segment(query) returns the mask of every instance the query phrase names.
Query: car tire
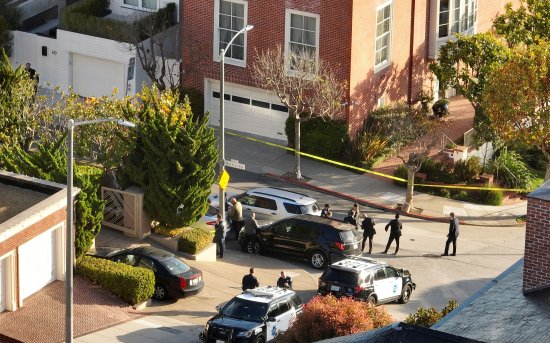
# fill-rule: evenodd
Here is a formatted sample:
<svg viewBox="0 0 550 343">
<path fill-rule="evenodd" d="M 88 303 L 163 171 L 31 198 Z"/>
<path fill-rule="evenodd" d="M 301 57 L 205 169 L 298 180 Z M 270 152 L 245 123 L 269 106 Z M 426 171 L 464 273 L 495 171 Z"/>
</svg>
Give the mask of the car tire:
<svg viewBox="0 0 550 343">
<path fill-rule="evenodd" d="M 164 301 L 167 297 L 167 292 L 166 288 L 162 285 L 158 284 L 155 284 L 154 288 L 153 299 L 162 301 L 163 299 Z"/>
<path fill-rule="evenodd" d="M 412 289 L 410 285 L 406 285 L 403 289 L 401 295 L 400 300 L 399 298 L 399 303 L 404 304 L 408 303 L 409 302 L 412 291 Z"/>
<path fill-rule="evenodd" d="M 264 343 L 265 341 L 264 337 L 261 335 L 259 336 L 257 336 L 254 340 L 253 342 L 256 343 Z"/>
<path fill-rule="evenodd" d="M 246 251 L 250 254 L 259 254 L 263 253 L 261 244 L 259 240 L 255 239 L 248 242 L 246 246 Z"/>
<path fill-rule="evenodd" d="M 373 295 L 369 295 L 367 299 L 366 298 L 366 303 L 374 307 L 375 305 L 376 307 L 377 300 L 375 296 Z"/>
<path fill-rule="evenodd" d="M 327 256 L 322 251 L 316 250 L 312 252 L 311 253 L 309 259 L 310 264 L 315 268 L 318 269 L 323 269 L 326 267 L 327 263 Z"/>
</svg>

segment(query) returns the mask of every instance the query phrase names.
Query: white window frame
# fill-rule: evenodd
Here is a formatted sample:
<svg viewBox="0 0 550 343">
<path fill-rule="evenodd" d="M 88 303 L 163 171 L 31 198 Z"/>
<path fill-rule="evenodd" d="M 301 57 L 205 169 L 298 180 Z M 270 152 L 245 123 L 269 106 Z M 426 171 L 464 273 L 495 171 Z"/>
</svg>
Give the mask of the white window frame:
<svg viewBox="0 0 550 343">
<path fill-rule="evenodd" d="M 393 1 L 389 1 L 381 5 L 376 8 L 374 35 L 375 40 L 374 41 L 374 59 L 373 57 L 374 65 L 374 71 L 375 73 L 385 68 L 391 64 L 392 48 L 391 50 L 392 45 L 393 25 Z M 377 64 L 376 61 L 376 55 L 377 51 L 376 42 L 379 38 L 377 35 L 378 16 L 378 12 L 389 6 L 390 8 L 390 13 L 389 20 L 390 22 L 388 35 L 389 35 L 388 45 L 387 46 L 388 52 L 387 59 Z"/>
<path fill-rule="evenodd" d="M 478 0 L 449 0 L 449 6 L 447 28 L 447 35 L 443 36 L 440 36 L 440 25 L 441 1 L 437 0 L 437 15 L 436 36 L 438 40 L 444 40 L 453 38 L 456 33 L 469 34 L 474 33 L 477 22 Z M 453 28 L 456 22 L 457 28 Z"/>
<path fill-rule="evenodd" d="M 157 5 L 156 8 L 157 9 L 152 9 L 145 7 L 143 7 L 143 0 L 136 0 L 138 1 L 138 5 L 127 4 L 122 0 L 121 3 L 121 7 L 125 8 L 134 9 L 142 11 L 153 12 L 157 12 L 160 8 L 160 0 L 156 0 Z"/>
<path fill-rule="evenodd" d="M 316 71 L 318 65 L 319 59 L 320 41 L 319 43 L 320 31 L 320 15 L 315 13 L 307 12 L 300 11 L 291 9 L 286 9 L 285 20 L 285 43 L 284 48 L 285 64 L 285 68 L 288 75 L 293 75 L 294 71 L 290 67 L 290 62 L 288 58 L 291 51 L 290 48 L 290 42 L 291 32 L 290 34 L 291 26 L 291 17 L 293 14 L 298 15 L 310 17 L 314 17 L 316 20 L 315 37 L 316 43 L 315 47 L 316 51 L 315 53 Z"/>
<path fill-rule="evenodd" d="M 213 61 L 220 62 L 219 35 L 219 16 L 220 0 L 214 0 L 214 33 L 213 56 Z M 241 34 L 244 35 L 244 51 L 243 60 L 236 59 L 226 56 L 224 60 L 224 63 L 242 67 L 246 67 L 247 51 L 247 31 Z M 248 20 L 248 1 L 240 0 L 223 0 L 225 1 L 244 5 L 244 27 L 246 27 Z"/>
</svg>

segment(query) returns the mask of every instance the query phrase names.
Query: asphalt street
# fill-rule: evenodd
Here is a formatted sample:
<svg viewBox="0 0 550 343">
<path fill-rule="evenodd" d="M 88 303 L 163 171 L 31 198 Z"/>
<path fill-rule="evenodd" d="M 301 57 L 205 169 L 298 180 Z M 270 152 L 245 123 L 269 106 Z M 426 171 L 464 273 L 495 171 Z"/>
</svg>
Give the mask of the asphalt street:
<svg viewBox="0 0 550 343">
<path fill-rule="evenodd" d="M 476 292 L 523 256 L 524 246 L 524 229 L 520 227 L 489 227 L 461 226 L 457 256 L 441 257 L 445 243 L 448 224 L 407 217 L 402 217 L 403 227 L 403 234 L 398 255 L 383 255 L 378 253 L 383 251 L 389 235 L 384 229 L 385 225 L 394 215 L 364 206 L 361 211 L 369 213 L 377 222 L 372 257 L 388 262 L 398 268 L 409 269 L 418 288 L 413 292 L 410 303 L 404 305 L 395 303 L 384 305 L 396 320 L 404 320 L 409 313 L 414 313 L 419 306 L 443 308 L 449 299 L 456 299 L 460 303 Z M 342 219 L 352 205 L 349 201 L 325 194 L 300 188 L 270 177 L 235 169 L 229 168 L 230 186 L 227 190 L 228 194 L 236 194 L 252 188 L 268 186 L 277 187 L 304 193 L 318 200 L 320 207 L 325 203 L 331 204 L 335 217 Z M 224 285 L 213 285 L 217 291 L 212 293 L 205 293 L 214 298 L 210 309 L 205 307 L 203 311 L 187 311 L 186 308 L 196 308 L 196 298 L 192 297 L 171 303 L 158 303 L 144 311 L 148 312 L 171 313 L 178 319 L 190 323 L 203 324 L 214 312 L 215 304 L 224 303 Z M 292 273 L 307 274 L 316 281 L 322 272 L 308 266 L 304 261 L 286 259 L 278 255 L 270 258 L 287 262 Z M 254 266 L 254 256 L 239 252 L 237 244 L 233 241 L 229 241 L 228 246 L 237 264 Z M 234 289 L 225 293 L 225 302 L 231 298 L 231 294 L 239 292 L 238 288 L 242 275 L 232 275 L 229 271 L 226 279 L 232 281 Z M 315 295 L 316 289 L 300 290 L 300 295 L 305 301 Z M 269 263 L 255 267 L 271 269 Z M 269 284 L 268 280 L 259 280 L 264 284 Z M 213 187 L 213 193 L 217 194 L 217 187 Z M 390 252 L 395 251 L 392 245 Z"/>
</svg>

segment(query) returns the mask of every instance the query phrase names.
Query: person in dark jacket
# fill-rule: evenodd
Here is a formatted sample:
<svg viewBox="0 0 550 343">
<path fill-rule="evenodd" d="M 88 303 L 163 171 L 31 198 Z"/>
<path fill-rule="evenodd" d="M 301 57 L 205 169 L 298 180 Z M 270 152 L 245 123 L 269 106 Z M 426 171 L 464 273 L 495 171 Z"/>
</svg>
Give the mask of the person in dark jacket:
<svg viewBox="0 0 550 343">
<path fill-rule="evenodd" d="M 219 250 L 219 254 L 218 256 L 219 258 L 223 258 L 225 247 L 225 233 L 226 235 L 225 223 L 222 218 L 221 214 L 218 213 L 216 217 L 215 231 L 215 235 L 214 240 L 216 243 Z"/>
<path fill-rule="evenodd" d="M 389 239 L 385 251 L 384 249 L 383 254 L 387 254 L 388 249 L 389 250 L 390 246 L 394 239 L 396 242 L 396 249 L 394 254 L 398 254 L 397 253 L 399 249 L 399 240 L 402 233 L 401 232 L 402 228 L 402 224 L 399 219 L 399 214 L 396 214 L 394 219 L 389 222 L 385 227 L 385 231 L 387 232 L 389 227 L 390 229 L 391 227 Z"/>
<path fill-rule="evenodd" d="M 354 203 L 353 207 L 348 211 L 348 215 L 344 218 L 344 221 L 353 225 L 358 229 L 359 229 L 358 220 L 360 219 L 360 215 L 359 206 L 357 203 Z"/>
<path fill-rule="evenodd" d="M 254 274 L 254 268 L 250 268 L 249 273 L 250 274 L 245 275 L 242 280 L 242 290 L 244 291 L 248 289 L 253 289 L 257 287 L 259 287 L 259 283 L 257 279 L 253 274 Z"/>
<path fill-rule="evenodd" d="M 325 204 L 325 206 L 321 212 L 321 215 L 319 216 L 326 218 L 332 218 L 332 212 L 330 210 L 330 206 L 329 204 Z"/>
<path fill-rule="evenodd" d="M 292 289 L 292 280 L 290 276 L 286 276 L 284 271 L 281 271 L 279 279 L 277 281 L 277 287 L 282 288 Z"/>
<path fill-rule="evenodd" d="M 362 222 L 363 237 L 362 244 L 362 251 L 364 251 L 365 245 L 365 243 L 368 237 L 369 243 L 369 249 L 368 254 L 371 254 L 372 250 L 372 245 L 373 237 L 376 233 L 374 226 L 376 224 L 374 219 L 369 217 L 368 217 L 367 213 L 364 213 L 364 218 Z"/>
<path fill-rule="evenodd" d="M 456 248 L 457 238 L 459 235 L 459 222 L 458 218 L 456 218 L 454 213 L 452 211 L 450 214 L 449 229 L 449 231 L 447 235 L 447 240 L 446 242 L 444 254 L 441 256 L 448 256 L 448 252 L 450 243 L 452 242 L 453 244 L 453 251 L 451 255 L 452 256 L 456 256 Z"/>
</svg>

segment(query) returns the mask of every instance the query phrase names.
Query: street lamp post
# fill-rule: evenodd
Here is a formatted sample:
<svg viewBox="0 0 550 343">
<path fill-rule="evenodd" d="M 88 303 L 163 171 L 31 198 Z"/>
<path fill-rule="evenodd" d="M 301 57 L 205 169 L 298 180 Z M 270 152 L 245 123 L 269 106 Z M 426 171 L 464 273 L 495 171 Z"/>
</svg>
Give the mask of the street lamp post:
<svg viewBox="0 0 550 343">
<path fill-rule="evenodd" d="M 229 42 L 224 49 L 220 49 L 220 125 L 219 129 L 220 139 L 219 160 L 220 166 L 219 172 L 220 178 L 225 170 L 225 139 L 224 132 L 225 128 L 224 119 L 224 71 L 225 55 L 227 51 L 231 46 L 235 39 L 241 34 L 245 32 L 249 31 L 255 27 L 252 25 L 247 25 L 236 33 Z M 219 187 L 219 209 L 222 219 L 225 220 L 225 197 L 224 190 L 220 184 Z"/>
<path fill-rule="evenodd" d="M 112 118 L 102 118 L 100 119 L 76 122 L 70 118 L 67 125 L 68 131 L 68 140 L 67 144 L 68 152 L 67 181 L 67 220 L 66 224 L 67 228 L 66 235 L 66 270 L 65 281 L 66 291 L 65 308 L 66 312 L 65 319 L 65 343 L 73 343 L 73 246 L 74 248 L 72 231 L 73 221 L 73 213 L 74 213 L 72 196 L 73 188 L 73 164 L 74 160 L 73 147 L 74 128 L 77 126 L 107 122 L 116 122 L 120 125 L 130 127 L 135 127 L 134 123 L 128 121 Z"/>
</svg>

